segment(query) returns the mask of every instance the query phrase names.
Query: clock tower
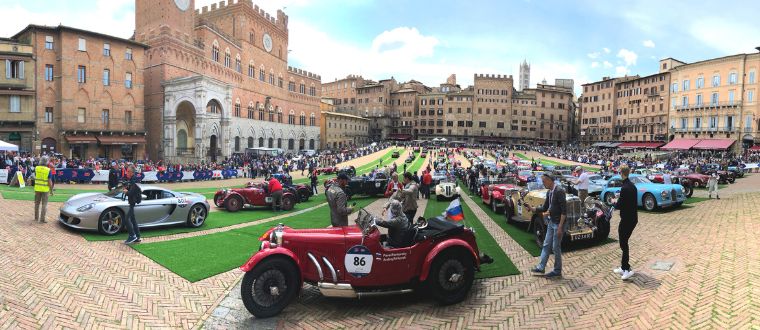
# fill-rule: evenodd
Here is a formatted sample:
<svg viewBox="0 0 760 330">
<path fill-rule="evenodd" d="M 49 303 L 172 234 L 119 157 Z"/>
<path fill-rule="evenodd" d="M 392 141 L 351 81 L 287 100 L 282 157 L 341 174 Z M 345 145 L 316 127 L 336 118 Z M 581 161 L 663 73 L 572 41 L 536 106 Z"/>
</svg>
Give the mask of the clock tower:
<svg viewBox="0 0 760 330">
<path fill-rule="evenodd" d="M 166 32 L 165 27 L 171 31 L 167 31 L 175 36 L 178 31 L 182 35 L 191 36 L 193 32 L 195 11 L 195 0 L 136 0 L 135 17 L 135 37 L 136 41 L 143 42 L 150 44 L 150 39 Z"/>
</svg>

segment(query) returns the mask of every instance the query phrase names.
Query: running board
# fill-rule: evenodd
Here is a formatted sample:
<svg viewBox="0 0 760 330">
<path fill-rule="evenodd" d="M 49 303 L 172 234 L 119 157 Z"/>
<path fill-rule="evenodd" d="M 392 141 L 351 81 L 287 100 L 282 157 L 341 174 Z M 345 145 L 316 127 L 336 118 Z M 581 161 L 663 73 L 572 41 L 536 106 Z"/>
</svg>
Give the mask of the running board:
<svg viewBox="0 0 760 330">
<path fill-rule="evenodd" d="M 362 292 L 358 292 L 349 284 L 342 283 L 338 284 L 319 282 L 318 287 L 321 294 L 326 297 L 345 298 L 359 298 L 384 296 L 404 294 L 413 292 L 413 289 L 406 289 L 383 291 Z"/>
</svg>

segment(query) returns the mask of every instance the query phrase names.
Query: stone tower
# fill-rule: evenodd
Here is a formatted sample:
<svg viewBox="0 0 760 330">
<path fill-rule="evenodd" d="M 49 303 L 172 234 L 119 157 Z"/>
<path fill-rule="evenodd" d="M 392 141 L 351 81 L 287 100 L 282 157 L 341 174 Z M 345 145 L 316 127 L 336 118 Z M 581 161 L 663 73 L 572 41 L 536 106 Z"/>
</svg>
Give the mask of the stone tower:
<svg viewBox="0 0 760 330">
<path fill-rule="evenodd" d="M 520 64 L 519 77 L 519 86 L 521 91 L 522 91 L 530 87 L 530 66 L 525 59 L 524 62 Z"/>
<path fill-rule="evenodd" d="M 181 39 L 187 42 L 191 42 L 195 23 L 195 0 L 136 0 L 135 17 L 135 40 L 153 45 L 151 41 L 161 35 L 169 35 Z M 212 6 L 216 7 L 216 3 Z"/>
</svg>

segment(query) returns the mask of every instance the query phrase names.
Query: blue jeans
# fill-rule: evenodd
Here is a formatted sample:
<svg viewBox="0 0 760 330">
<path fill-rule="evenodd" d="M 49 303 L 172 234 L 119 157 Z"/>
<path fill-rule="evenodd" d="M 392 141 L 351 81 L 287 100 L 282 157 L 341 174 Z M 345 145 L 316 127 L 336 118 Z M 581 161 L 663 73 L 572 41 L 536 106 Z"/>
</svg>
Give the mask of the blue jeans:
<svg viewBox="0 0 760 330">
<path fill-rule="evenodd" d="M 544 240 L 541 254 L 539 264 L 537 267 L 540 270 L 544 270 L 549 258 L 550 253 L 553 251 L 554 255 L 555 255 L 554 272 L 561 274 L 562 268 L 561 245 L 561 238 L 557 239 L 557 232 L 559 224 L 549 221 L 546 231 L 546 235 Z"/>
</svg>

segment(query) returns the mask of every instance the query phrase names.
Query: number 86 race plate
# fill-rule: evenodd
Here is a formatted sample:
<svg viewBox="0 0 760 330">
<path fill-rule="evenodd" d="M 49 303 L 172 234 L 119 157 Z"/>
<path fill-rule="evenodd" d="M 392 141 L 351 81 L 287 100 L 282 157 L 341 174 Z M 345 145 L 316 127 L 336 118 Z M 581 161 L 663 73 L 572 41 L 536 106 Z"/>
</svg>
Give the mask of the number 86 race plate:
<svg viewBox="0 0 760 330">
<path fill-rule="evenodd" d="M 353 276 L 359 278 L 369 275 L 371 272 L 373 259 L 371 253 L 368 248 L 362 245 L 357 245 L 350 248 L 347 252 L 344 259 L 344 265 L 347 272 Z"/>
</svg>

